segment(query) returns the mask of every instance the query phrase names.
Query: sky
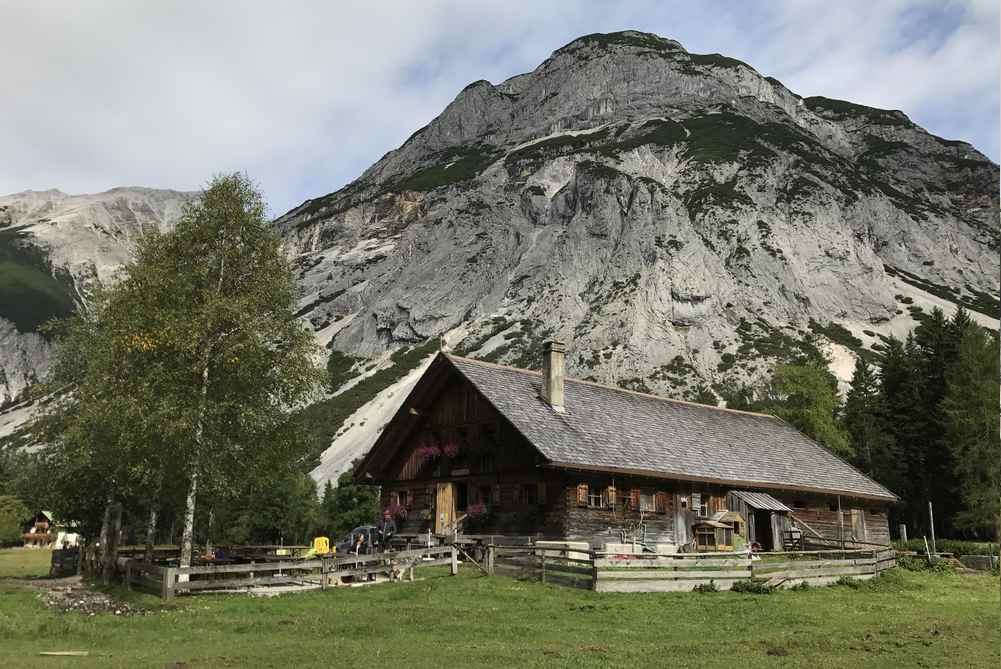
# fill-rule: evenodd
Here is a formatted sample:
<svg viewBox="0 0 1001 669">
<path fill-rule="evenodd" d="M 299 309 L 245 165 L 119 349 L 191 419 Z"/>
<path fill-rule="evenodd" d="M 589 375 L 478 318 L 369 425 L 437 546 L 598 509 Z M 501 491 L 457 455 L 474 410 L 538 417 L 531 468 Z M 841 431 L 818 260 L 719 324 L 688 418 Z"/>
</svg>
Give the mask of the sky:
<svg viewBox="0 0 1001 669">
<path fill-rule="evenodd" d="M 494 83 L 535 68 L 556 49 L 584 34 L 635 29 L 679 40 L 691 53 L 720 53 L 743 60 L 802 96 L 821 95 L 904 112 L 935 135 L 969 141 L 996 162 L 999 158 L 1000 12 L 998 0 L 748 0 L 738 3 L 707 0 L 670 1 L 428 0 L 263 2 L 226 0 L 208 2 L 62 1 L 0 0 L 0 194 L 54 188 L 73 193 L 97 192 L 123 185 L 197 190 L 215 173 L 245 171 L 263 188 L 273 215 L 341 187 L 440 113 L 467 83 L 484 78 Z"/>
</svg>

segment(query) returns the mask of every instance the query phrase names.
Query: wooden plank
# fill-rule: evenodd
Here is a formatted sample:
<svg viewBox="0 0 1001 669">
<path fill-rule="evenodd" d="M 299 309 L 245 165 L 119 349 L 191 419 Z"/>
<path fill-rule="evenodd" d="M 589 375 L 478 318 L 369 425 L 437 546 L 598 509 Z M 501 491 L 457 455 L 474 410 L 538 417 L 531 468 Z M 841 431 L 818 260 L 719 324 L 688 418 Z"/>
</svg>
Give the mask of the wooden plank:
<svg viewBox="0 0 1001 669">
<path fill-rule="evenodd" d="M 870 565 L 875 564 L 875 560 L 871 558 L 847 560 L 797 560 L 781 562 L 752 562 L 752 568 L 756 571 L 764 571 L 774 569 L 802 569 L 819 568 L 833 566 L 847 566 Z"/>
<path fill-rule="evenodd" d="M 846 567 L 829 567 L 813 570 L 791 570 L 783 572 L 768 574 L 771 577 L 783 575 L 788 579 L 805 578 L 824 576 L 845 575 L 856 575 L 865 574 L 872 575 L 872 569 L 865 566 L 848 566 Z"/>
<path fill-rule="evenodd" d="M 753 573 L 749 570 L 715 571 L 672 571 L 664 570 L 642 571 L 605 571 L 599 570 L 596 577 L 600 580 L 631 579 L 648 580 L 664 579 L 669 580 L 702 579 L 750 579 Z"/>
<path fill-rule="evenodd" d="M 161 582 L 161 597 L 165 599 L 172 599 L 175 595 L 175 589 L 177 576 L 177 572 L 176 568 L 169 567 L 164 569 Z"/>
<path fill-rule="evenodd" d="M 292 561 L 268 563 L 259 563 L 224 565 L 181 567 L 177 568 L 177 573 L 194 575 L 199 574 L 222 574 L 256 572 L 263 572 L 287 570 L 320 569 L 323 565 L 323 560 L 309 560 L 307 561 Z"/>
<path fill-rule="evenodd" d="M 659 567 L 680 568 L 707 567 L 725 567 L 740 568 L 750 566 L 750 559 L 709 559 L 687 560 L 665 557 L 657 558 L 631 559 L 618 559 L 598 558 L 594 559 L 594 566 L 598 568 L 617 567 L 646 569 Z"/>
<path fill-rule="evenodd" d="M 699 585 L 708 585 L 711 580 L 691 579 L 662 579 L 658 580 L 600 580 L 595 583 L 595 591 L 600 592 L 689 592 Z M 712 579 L 712 583 L 720 590 L 729 590 L 736 581 L 741 579 L 719 580 Z"/>
<path fill-rule="evenodd" d="M 283 575 L 279 576 L 269 576 L 249 577 L 230 579 L 209 579 L 180 582 L 176 585 L 177 592 L 240 588 L 263 585 L 275 585 L 301 582 L 303 579 L 292 576 Z"/>
</svg>

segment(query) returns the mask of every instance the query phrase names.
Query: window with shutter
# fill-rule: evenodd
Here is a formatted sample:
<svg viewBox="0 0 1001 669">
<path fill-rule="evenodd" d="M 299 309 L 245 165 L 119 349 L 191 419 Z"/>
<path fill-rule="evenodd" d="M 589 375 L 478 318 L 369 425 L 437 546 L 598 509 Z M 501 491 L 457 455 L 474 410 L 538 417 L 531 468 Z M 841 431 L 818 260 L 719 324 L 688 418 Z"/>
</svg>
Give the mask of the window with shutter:
<svg viewBox="0 0 1001 669">
<path fill-rule="evenodd" d="M 609 508 L 614 508 L 617 502 L 616 495 L 616 489 L 613 485 L 606 488 L 606 498 L 607 504 Z"/>
<path fill-rule="evenodd" d="M 577 487 L 577 504 L 581 506 L 587 506 L 588 502 L 588 485 L 585 483 L 580 483 Z"/>
<path fill-rule="evenodd" d="M 629 506 L 630 510 L 637 511 L 640 509 L 640 497 L 641 493 L 639 489 L 630 489 L 629 498 Z"/>
<path fill-rule="evenodd" d="M 645 512 L 653 512 L 655 509 L 654 494 L 645 491 L 640 493 L 640 503 L 639 510 Z"/>
<path fill-rule="evenodd" d="M 658 491 L 655 495 L 655 512 L 663 514 L 663 513 L 667 513 L 668 508 L 668 501 L 667 494 L 663 492 Z"/>
</svg>

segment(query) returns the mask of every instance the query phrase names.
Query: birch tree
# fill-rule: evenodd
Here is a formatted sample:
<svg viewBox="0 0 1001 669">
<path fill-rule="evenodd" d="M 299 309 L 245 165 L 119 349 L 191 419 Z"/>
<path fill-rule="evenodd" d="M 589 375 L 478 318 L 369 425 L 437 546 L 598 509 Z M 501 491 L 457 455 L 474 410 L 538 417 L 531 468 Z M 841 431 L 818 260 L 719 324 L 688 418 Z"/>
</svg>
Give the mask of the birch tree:
<svg viewBox="0 0 1001 669">
<path fill-rule="evenodd" d="M 164 235 L 151 230 L 139 241 L 135 262 L 125 267 L 118 283 L 103 296 L 94 312 L 71 326 L 68 338 L 81 368 L 63 375 L 71 389 L 67 409 L 55 422 L 54 441 L 78 445 L 101 466 L 113 467 L 130 493 L 144 499 L 151 514 L 146 523 L 154 527 L 158 497 L 180 481 L 185 486 L 181 566 L 190 565 L 197 499 L 201 490 L 223 491 L 260 472 L 280 473 L 293 468 L 308 446 L 290 412 L 314 397 L 323 378 L 311 335 L 295 317 L 295 284 L 278 238 L 266 221 L 263 197 L 244 174 L 216 177 L 184 213 L 175 230 Z M 87 426 L 100 428 L 114 437 L 96 444 Z M 109 454 L 120 453 L 119 464 L 109 465 Z"/>
</svg>

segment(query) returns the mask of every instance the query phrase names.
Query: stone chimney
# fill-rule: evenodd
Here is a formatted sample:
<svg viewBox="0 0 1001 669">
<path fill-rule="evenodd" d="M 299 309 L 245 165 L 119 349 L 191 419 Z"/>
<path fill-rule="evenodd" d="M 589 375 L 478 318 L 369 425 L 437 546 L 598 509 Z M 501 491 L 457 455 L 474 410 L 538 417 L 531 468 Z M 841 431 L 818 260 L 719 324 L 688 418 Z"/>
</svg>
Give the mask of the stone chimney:
<svg viewBox="0 0 1001 669">
<path fill-rule="evenodd" d="M 550 340 L 544 343 L 543 352 L 543 372 L 542 399 L 550 405 L 555 412 L 565 413 L 564 394 L 565 359 L 566 347 L 562 342 Z"/>
</svg>

